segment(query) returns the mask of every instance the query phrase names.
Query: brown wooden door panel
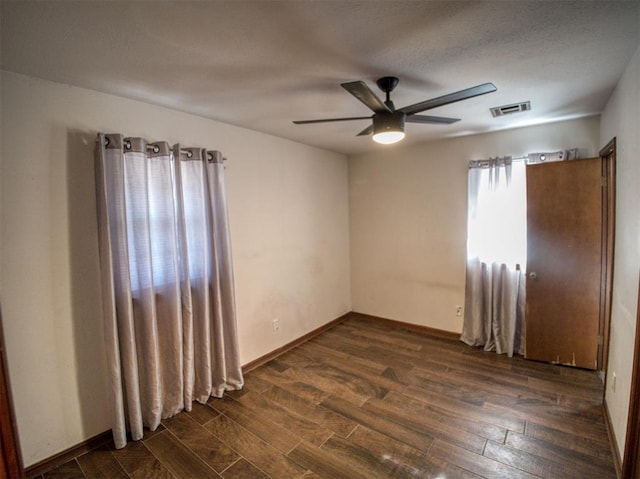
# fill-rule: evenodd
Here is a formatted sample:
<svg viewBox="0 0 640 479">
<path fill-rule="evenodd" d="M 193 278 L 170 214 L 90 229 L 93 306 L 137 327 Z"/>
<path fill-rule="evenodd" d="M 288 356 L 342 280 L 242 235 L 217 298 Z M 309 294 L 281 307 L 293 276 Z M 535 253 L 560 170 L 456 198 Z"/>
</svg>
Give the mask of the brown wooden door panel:
<svg viewBox="0 0 640 479">
<path fill-rule="evenodd" d="M 592 369 L 597 369 L 598 335 L 600 302 L 602 230 L 602 170 L 600 158 L 531 165 L 527 167 L 527 251 L 526 358 Z"/>
</svg>

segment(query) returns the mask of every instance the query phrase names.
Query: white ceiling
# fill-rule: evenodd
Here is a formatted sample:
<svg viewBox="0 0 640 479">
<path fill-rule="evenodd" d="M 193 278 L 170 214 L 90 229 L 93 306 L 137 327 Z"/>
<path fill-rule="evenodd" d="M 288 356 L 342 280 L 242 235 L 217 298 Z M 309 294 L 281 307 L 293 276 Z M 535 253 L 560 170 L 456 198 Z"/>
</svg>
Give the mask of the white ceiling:
<svg viewBox="0 0 640 479">
<path fill-rule="evenodd" d="M 1 69 L 149 102 L 346 154 L 382 149 L 368 137 L 355 137 L 368 123 L 364 121 L 295 126 L 291 120 L 370 115 L 366 107 L 339 86 L 344 81 L 364 80 L 378 94 L 374 79 L 389 74 L 400 77 L 400 84 L 391 96 L 397 108 L 486 82 L 493 82 L 499 91 L 430 111 L 426 114 L 462 118 L 452 126 L 408 124 L 403 144 L 599 114 L 639 43 L 640 10 L 638 1 L 526 1 L 235 1 L 167 2 L 59 1 L 41 2 L 1 0 Z M 489 107 L 530 100 L 533 111 L 500 118 L 491 117 Z"/>
</svg>

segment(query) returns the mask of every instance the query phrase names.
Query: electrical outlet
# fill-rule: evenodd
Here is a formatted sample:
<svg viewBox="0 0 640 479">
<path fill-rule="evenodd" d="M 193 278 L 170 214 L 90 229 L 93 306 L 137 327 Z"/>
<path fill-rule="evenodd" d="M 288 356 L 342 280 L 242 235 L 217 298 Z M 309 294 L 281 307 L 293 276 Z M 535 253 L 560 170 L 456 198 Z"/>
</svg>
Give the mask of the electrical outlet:
<svg viewBox="0 0 640 479">
<path fill-rule="evenodd" d="M 274 332 L 279 330 L 279 320 L 278 318 L 274 318 L 272 321 L 272 329 Z"/>
<path fill-rule="evenodd" d="M 611 383 L 612 391 L 615 392 L 616 388 L 616 374 L 614 371 L 612 374 Z"/>
<path fill-rule="evenodd" d="M 457 307 L 456 305 L 456 316 L 461 318 L 463 310 L 462 306 L 458 305 Z"/>
</svg>

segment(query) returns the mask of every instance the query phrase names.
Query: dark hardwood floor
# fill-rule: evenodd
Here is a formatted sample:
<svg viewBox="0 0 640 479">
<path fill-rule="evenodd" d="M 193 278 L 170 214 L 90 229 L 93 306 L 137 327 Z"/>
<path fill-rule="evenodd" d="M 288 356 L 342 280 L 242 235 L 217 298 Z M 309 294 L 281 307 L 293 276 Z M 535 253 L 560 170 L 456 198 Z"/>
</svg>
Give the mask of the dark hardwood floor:
<svg viewBox="0 0 640 479">
<path fill-rule="evenodd" d="M 106 446 L 83 455 L 38 478 L 180 478 L 271 479 L 472 478 L 616 478 L 601 406 L 602 384 L 594 372 L 508 358 L 469 347 L 459 342 L 397 328 L 353 314 L 343 323 L 247 374 L 245 388 L 203 405 L 195 404 L 193 410 L 163 421 L 163 427 L 118 451 Z"/>
</svg>

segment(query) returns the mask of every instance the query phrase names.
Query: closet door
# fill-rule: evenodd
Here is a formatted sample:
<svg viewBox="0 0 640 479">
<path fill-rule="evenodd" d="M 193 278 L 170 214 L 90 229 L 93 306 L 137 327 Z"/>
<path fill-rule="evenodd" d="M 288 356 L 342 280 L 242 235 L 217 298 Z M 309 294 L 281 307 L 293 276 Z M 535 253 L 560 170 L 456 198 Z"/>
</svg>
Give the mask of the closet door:
<svg viewBox="0 0 640 479">
<path fill-rule="evenodd" d="M 526 330 L 525 358 L 592 369 L 598 369 L 597 359 L 600 313 L 600 298 L 603 224 L 602 217 L 602 159 L 595 158 L 531 165 L 527 166 L 527 233 Z"/>
</svg>

